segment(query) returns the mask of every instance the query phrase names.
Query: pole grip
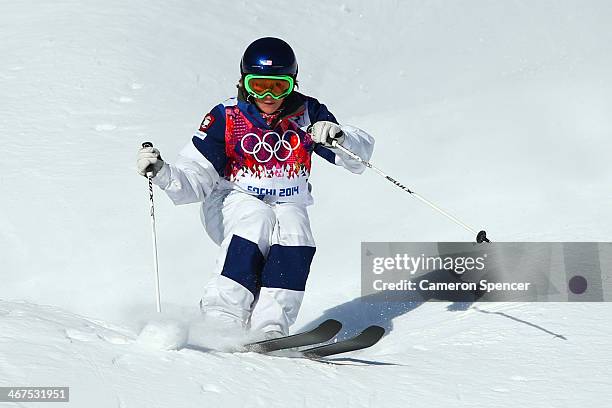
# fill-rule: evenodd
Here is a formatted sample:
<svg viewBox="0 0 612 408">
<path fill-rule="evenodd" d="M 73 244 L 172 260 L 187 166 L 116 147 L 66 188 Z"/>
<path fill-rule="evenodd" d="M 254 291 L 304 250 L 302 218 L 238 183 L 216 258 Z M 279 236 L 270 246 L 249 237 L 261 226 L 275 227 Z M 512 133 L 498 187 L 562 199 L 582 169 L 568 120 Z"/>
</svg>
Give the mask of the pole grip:
<svg viewBox="0 0 612 408">
<path fill-rule="evenodd" d="M 146 174 L 147 178 L 151 179 L 153 176 L 153 172 L 152 165 L 149 165 L 146 170 Z M 153 143 L 148 141 L 142 143 L 142 148 L 146 148 L 153 147 Z"/>
<path fill-rule="evenodd" d="M 337 134 L 336 132 L 335 138 L 329 137 L 328 135 L 327 140 L 327 142 L 330 146 L 334 147 L 338 144 L 337 140 L 343 136 L 344 136 L 344 133 L 341 129 Z"/>
</svg>

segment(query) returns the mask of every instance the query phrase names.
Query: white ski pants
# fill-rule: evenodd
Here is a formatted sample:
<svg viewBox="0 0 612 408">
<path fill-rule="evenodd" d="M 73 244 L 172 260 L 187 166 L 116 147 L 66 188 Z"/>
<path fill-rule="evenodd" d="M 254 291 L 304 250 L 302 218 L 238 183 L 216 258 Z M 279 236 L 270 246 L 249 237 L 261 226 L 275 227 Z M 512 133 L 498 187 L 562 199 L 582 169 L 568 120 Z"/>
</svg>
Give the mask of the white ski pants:
<svg viewBox="0 0 612 408">
<path fill-rule="evenodd" d="M 236 190 L 213 192 L 202 206 L 202 220 L 208 234 L 220 247 L 215 274 L 205 287 L 201 307 L 205 314 L 221 316 L 223 320 L 234 319 L 239 324 L 258 332 L 279 331 L 287 335 L 289 327 L 296 319 L 303 298 L 305 286 L 315 248 L 306 206 L 293 203 L 280 203 L 268 204 L 256 197 Z"/>
</svg>

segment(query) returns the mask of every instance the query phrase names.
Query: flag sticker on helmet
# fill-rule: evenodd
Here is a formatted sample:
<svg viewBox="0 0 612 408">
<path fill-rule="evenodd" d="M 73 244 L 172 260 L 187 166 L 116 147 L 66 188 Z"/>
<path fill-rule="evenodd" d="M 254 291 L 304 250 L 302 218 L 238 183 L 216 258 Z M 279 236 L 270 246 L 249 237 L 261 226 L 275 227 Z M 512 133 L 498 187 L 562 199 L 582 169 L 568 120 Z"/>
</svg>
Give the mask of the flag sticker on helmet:
<svg viewBox="0 0 612 408">
<path fill-rule="evenodd" d="M 260 64 L 263 65 L 268 66 L 272 66 L 273 64 L 272 60 L 260 60 Z"/>
<path fill-rule="evenodd" d="M 199 131 L 204 132 L 206 132 L 214 122 L 214 116 L 213 116 L 209 113 L 208 113 L 203 120 L 200 127 Z"/>
</svg>

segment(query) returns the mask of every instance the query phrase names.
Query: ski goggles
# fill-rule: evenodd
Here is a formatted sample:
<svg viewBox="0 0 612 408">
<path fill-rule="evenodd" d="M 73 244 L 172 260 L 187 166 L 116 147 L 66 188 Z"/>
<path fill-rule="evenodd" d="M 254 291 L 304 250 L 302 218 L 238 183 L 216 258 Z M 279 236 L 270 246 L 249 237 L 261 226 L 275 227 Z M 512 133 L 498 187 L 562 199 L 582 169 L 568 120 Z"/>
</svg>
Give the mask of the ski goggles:
<svg viewBox="0 0 612 408">
<path fill-rule="evenodd" d="M 288 75 L 273 76 L 263 75 L 249 74 L 245 76 L 244 83 L 245 88 L 248 93 L 256 98 L 264 98 L 268 95 L 277 100 L 285 97 L 293 91 L 294 87 L 294 78 Z"/>
</svg>

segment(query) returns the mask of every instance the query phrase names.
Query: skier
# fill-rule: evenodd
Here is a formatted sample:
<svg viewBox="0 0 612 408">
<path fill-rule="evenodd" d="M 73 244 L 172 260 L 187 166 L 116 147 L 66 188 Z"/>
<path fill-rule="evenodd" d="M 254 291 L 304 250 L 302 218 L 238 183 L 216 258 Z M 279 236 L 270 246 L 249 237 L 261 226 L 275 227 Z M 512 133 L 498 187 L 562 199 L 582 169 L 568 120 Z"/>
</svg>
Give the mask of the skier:
<svg viewBox="0 0 612 408">
<path fill-rule="evenodd" d="M 289 327 L 295 321 L 301 304 L 310 267 L 315 251 L 315 244 L 309 222 L 307 208 L 312 202 L 308 180 L 311 169 L 311 153 L 315 153 L 331 163 L 342 166 L 354 173 L 363 173 L 365 166 L 331 146 L 334 140 L 368 161 L 372 153 L 374 142 L 372 137 L 358 128 L 339 124 L 326 107 L 315 99 L 296 91 L 298 66 L 293 50 L 284 40 L 268 37 L 255 41 L 247 47 L 241 59 L 237 98 L 231 98 L 213 108 L 204 118 L 192 139 L 180 153 L 174 165 L 165 163 L 156 148 L 148 147 L 138 150 L 137 169 L 140 174 L 153 173 L 153 182 L 167 193 L 175 205 L 202 201 L 201 219 L 209 237 L 221 247 L 215 274 L 205 287 L 200 306 L 205 319 L 213 324 L 242 330 L 249 329 L 264 339 L 288 335 Z"/>
</svg>

